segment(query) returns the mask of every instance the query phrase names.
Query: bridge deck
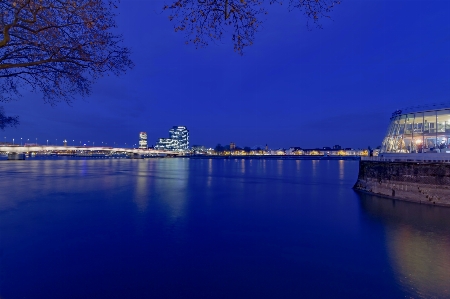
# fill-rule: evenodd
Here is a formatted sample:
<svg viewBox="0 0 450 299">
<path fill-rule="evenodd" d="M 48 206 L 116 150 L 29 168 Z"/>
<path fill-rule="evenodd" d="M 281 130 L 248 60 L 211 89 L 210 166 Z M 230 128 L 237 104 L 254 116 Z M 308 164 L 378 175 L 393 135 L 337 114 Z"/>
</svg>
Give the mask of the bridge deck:
<svg viewBox="0 0 450 299">
<path fill-rule="evenodd" d="M 168 151 L 149 149 L 120 148 L 111 147 L 83 146 L 0 146 L 0 152 L 13 153 L 39 152 L 44 152 L 67 151 L 81 152 L 90 151 L 100 151 L 120 153 L 129 153 L 145 155 L 157 154 L 176 155 L 180 155 L 180 152 Z"/>
</svg>

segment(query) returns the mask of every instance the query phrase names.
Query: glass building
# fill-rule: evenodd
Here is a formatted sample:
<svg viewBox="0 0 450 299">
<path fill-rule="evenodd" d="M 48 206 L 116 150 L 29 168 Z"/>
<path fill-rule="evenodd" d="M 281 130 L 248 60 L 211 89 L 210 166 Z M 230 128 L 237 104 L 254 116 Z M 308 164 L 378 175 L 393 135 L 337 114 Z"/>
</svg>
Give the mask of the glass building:
<svg viewBox="0 0 450 299">
<path fill-rule="evenodd" d="M 159 138 L 158 142 L 157 143 L 154 148 L 160 150 L 176 150 L 178 147 L 178 143 L 177 141 L 170 138 Z"/>
<path fill-rule="evenodd" d="M 161 150 L 173 150 L 177 151 L 188 150 L 189 146 L 189 132 L 187 128 L 183 126 L 173 126 L 169 131 L 170 138 L 160 138 L 154 148 Z"/>
<path fill-rule="evenodd" d="M 450 153 L 450 107 L 444 107 L 439 109 L 405 112 L 399 110 L 393 113 L 390 124 L 382 145 L 382 153 L 424 153 L 428 152 L 441 153 Z"/>
<path fill-rule="evenodd" d="M 183 126 L 175 126 L 169 130 L 170 138 L 170 139 L 175 140 L 176 140 L 178 145 L 177 150 L 187 150 L 189 147 L 189 132 L 187 128 Z"/>
<path fill-rule="evenodd" d="M 139 148 L 142 149 L 146 149 L 148 148 L 147 137 L 147 133 L 145 132 L 140 132 L 139 137 Z"/>
</svg>

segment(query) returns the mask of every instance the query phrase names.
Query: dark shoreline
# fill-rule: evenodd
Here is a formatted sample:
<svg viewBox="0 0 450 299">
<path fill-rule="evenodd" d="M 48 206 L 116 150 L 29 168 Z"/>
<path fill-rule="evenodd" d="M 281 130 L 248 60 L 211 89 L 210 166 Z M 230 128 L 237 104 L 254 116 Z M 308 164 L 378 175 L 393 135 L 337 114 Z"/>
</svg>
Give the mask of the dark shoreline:
<svg viewBox="0 0 450 299">
<path fill-rule="evenodd" d="M 279 155 L 260 155 L 262 156 L 254 155 L 238 155 L 226 156 L 204 155 L 195 155 L 193 156 L 179 156 L 178 158 L 202 159 L 227 159 L 231 160 L 235 159 L 256 160 L 355 160 L 359 161 L 361 157 L 357 156 L 316 156 L 294 155 L 285 155 L 287 156 Z"/>
</svg>

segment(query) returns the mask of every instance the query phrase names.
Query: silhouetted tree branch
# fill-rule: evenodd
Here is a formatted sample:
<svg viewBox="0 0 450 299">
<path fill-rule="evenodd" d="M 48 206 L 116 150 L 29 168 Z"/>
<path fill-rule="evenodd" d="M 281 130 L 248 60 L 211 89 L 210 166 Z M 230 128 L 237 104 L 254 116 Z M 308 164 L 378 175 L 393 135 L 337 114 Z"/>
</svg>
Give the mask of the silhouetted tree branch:
<svg viewBox="0 0 450 299">
<path fill-rule="evenodd" d="M 163 9 L 170 11 L 169 20 L 175 22 L 174 27 L 176 32 L 181 31 L 186 33 L 186 43 L 192 43 L 199 47 L 207 46 L 210 41 L 221 40 L 226 30 L 230 31 L 231 39 L 233 43 L 235 51 L 242 55 L 244 48 L 253 44 L 255 34 L 262 23 L 260 16 L 268 13 L 263 6 L 265 0 L 176 0 L 172 4 L 163 6 Z M 320 28 L 321 26 L 320 20 L 323 18 L 330 18 L 329 14 L 336 4 L 340 4 L 340 0 L 288 0 L 289 11 L 298 10 L 302 12 L 308 18 L 308 24 L 311 22 Z M 271 4 L 277 3 L 282 4 L 281 0 L 266 0 Z"/>
<path fill-rule="evenodd" d="M 14 117 L 9 116 L 5 116 L 4 109 L 4 108 L 0 106 L 0 130 L 4 130 L 7 127 L 13 127 L 17 126 L 19 122 L 18 120 L 18 116 L 12 116 Z"/>
<path fill-rule="evenodd" d="M 124 72 L 133 66 L 129 56 L 129 49 L 119 46 L 122 40 L 121 36 L 112 32 L 115 25 L 113 9 L 116 8 L 117 0 L 0 0 L 0 101 L 7 101 L 18 95 L 20 87 L 24 87 L 42 92 L 45 100 L 53 104 L 61 100 L 70 102 L 76 93 L 85 96 L 89 94 L 92 83 L 102 75 L 111 73 L 117 75 Z"/>
</svg>

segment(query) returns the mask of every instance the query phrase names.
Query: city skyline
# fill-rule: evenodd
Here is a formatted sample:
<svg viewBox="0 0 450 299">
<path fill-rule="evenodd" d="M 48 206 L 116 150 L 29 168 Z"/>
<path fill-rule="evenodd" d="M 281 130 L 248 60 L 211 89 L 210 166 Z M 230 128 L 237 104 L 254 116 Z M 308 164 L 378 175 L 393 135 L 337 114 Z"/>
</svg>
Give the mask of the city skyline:
<svg viewBox="0 0 450 299">
<path fill-rule="evenodd" d="M 446 101 L 450 90 L 448 25 L 445 20 L 450 4 L 432 1 L 402 2 L 375 1 L 342 3 L 331 13 L 332 21 L 323 20 L 323 30 L 315 29 L 309 31 L 303 18 L 297 13 L 289 13 L 282 7 L 275 5 L 271 8 L 261 31 L 256 34 L 254 45 L 246 49 L 243 56 L 234 53 L 228 40 L 200 49 L 185 45 L 183 36 L 174 32 L 166 14 L 158 14 L 164 2 L 131 1 L 120 5 L 117 31 L 123 33 L 125 45 L 131 48 L 135 68 L 121 77 L 104 77 L 95 84 L 90 98 L 76 100 L 70 105 L 60 103 L 54 107 L 43 103 L 40 95 L 26 92 L 16 101 L 3 104 L 8 115 L 20 115 L 21 124 L 16 128 L 7 128 L 2 134 L 9 142 L 14 138 L 46 140 L 92 140 L 108 143 L 137 143 L 136 132 L 146 131 L 151 142 L 162 136 L 170 126 L 183 124 L 192 130 L 191 144 L 213 145 L 232 142 L 242 145 L 268 144 L 274 148 L 296 146 L 309 147 L 341 145 L 347 147 L 362 148 L 381 145 L 392 111 L 406 107 Z M 142 18 L 147 18 L 149 30 L 144 33 L 136 31 Z"/>
</svg>

